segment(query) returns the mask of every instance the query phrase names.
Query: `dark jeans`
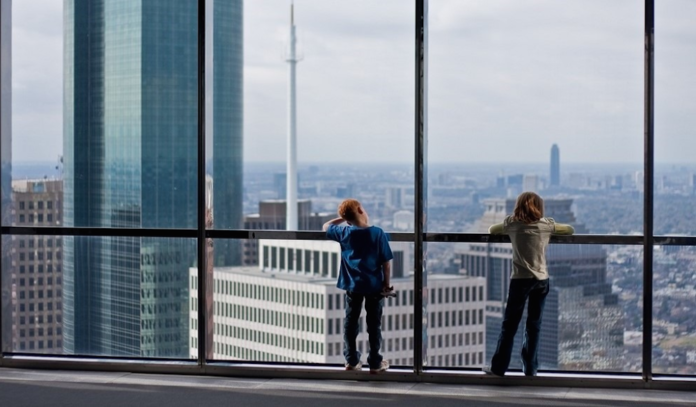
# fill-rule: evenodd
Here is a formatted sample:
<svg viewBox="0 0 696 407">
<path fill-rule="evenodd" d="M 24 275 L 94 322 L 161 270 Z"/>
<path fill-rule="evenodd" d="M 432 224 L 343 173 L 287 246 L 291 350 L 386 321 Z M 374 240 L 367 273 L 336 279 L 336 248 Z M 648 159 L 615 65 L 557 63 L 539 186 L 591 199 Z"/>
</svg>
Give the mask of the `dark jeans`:
<svg viewBox="0 0 696 407">
<path fill-rule="evenodd" d="M 381 333 L 381 323 L 384 299 L 381 294 L 366 295 L 347 291 L 345 297 L 344 345 L 344 355 L 347 363 L 354 367 L 360 360 L 361 355 L 356 346 L 356 341 L 359 331 L 359 318 L 361 313 L 363 301 L 365 302 L 367 332 L 369 336 L 370 351 L 367 360 L 370 368 L 376 369 L 380 367 L 383 357 L 379 352 L 382 340 Z"/>
<path fill-rule="evenodd" d="M 499 337 L 496 351 L 492 358 L 491 369 L 495 374 L 504 375 L 509 366 L 515 337 L 524 309 L 525 304 L 529 298 L 525 333 L 521 355 L 524 374 L 528 376 L 536 376 L 538 365 L 537 353 L 543 310 L 546 297 L 549 292 L 549 280 L 538 280 L 533 279 L 511 279 L 507 302 L 501 332 Z"/>
</svg>

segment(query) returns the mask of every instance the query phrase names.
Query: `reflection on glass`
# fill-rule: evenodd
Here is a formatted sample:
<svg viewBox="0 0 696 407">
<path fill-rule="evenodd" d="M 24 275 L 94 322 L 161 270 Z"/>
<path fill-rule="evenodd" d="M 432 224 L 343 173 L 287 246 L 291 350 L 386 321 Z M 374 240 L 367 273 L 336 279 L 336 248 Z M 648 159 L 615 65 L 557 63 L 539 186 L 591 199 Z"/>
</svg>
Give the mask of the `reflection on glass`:
<svg viewBox="0 0 696 407">
<path fill-rule="evenodd" d="M 693 317 L 693 311 L 696 307 L 696 248 L 679 246 L 656 246 L 654 251 L 653 310 L 653 372 L 660 373 L 696 375 L 696 321 Z"/>
<path fill-rule="evenodd" d="M 343 327 L 345 312 L 344 292 L 335 287 L 340 265 L 340 246 L 334 242 L 322 241 L 293 241 L 263 240 L 258 242 L 260 257 L 257 266 L 217 267 L 213 270 L 213 311 L 210 322 L 214 328 L 213 354 L 215 359 L 313 363 L 343 364 Z M 382 354 L 393 365 L 411 365 L 413 361 L 413 280 L 411 276 L 411 243 L 391 242 L 394 259 L 392 265 L 392 282 L 398 295 L 385 301 L 382 324 Z M 195 276 L 198 272 L 192 268 L 191 282 L 192 304 L 191 313 L 191 356 L 196 355 L 198 345 L 196 328 L 198 324 L 195 303 L 198 293 Z M 363 364 L 369 348 L 364 312 L 361 313 L 358 349 L 363 354 Z"/>
</svg>

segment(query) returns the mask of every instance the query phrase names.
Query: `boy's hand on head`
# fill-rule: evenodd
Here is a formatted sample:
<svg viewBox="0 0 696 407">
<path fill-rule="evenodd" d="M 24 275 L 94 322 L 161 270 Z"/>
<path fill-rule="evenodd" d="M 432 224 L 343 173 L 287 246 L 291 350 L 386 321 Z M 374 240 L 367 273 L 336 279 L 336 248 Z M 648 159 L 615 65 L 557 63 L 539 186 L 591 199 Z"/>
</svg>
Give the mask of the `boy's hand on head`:
<svg viewBox="0 0 696 407">
<path fill-rule="evenodd" d="M 335 218 L 326 222 L 323 226 L 322 229 L 323 231 L 327 231 L 331 225 L 338 225 L 344 222 L 344 220 L 343 219 L 339 217 L 340 218 Z"/>
</svg>

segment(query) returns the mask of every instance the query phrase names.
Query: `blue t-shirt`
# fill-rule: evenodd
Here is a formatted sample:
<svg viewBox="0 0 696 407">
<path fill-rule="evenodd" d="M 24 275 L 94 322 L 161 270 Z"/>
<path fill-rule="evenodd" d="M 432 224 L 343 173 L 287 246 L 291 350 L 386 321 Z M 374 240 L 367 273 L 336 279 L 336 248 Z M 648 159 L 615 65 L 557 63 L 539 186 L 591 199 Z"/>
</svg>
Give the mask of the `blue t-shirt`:
<svg viewBox="0 0 696 407">
<path fill-rule="evenodd" d="M 365 228 L 342 225 L 330 225 L 327 231 L 327 238 L 339 242 L 341 246 L 341 261 L 340 272 L 337 283 L 337 287 L 344 290 L 363 294 L 381 293 L 384 283 L 383 264 L 393 259 L 393 255 L 388 242 L 388 236 L 381 228 L 373 226 Z"/>
</svg>

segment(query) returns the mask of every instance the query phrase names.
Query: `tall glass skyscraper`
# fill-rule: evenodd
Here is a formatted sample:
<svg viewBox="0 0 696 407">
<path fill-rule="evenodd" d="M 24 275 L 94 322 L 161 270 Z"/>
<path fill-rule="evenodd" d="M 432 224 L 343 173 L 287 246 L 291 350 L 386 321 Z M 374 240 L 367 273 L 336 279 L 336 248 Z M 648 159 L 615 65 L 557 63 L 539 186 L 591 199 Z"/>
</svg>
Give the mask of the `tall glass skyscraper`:
<svg viewBox="0 0 696 407">
<path fill-rule="evenodd" d="M 64 4 L 64 137 L 65 183 L 64 213 L 66 226 L 133 228 L 196 228 L 198 92 L 197 2 L 188 0 L 66 0 Z M 75 354 L 165 357 L 188 357 L 188 268 L 195 265 L 196 245 L 194 240 L 153 238 L 65 238 L 64 283 L 64 352 Z M 213 204 L 226 203 L 218 212 L 220 227 L 236 227 L 241 221 L 242 1 L 209 1 L 215 13 L 215 25 L 222 33 L 213 36 L 215 50 L 213 86 L 214 94 L 213 141 L 215 181 Z M 226 253 L 230 263 L 238 262 L 238 252 Z"/>
<path fill-rule="evenodd" d="M 214 18 L 208 19 L 209 25 L 212 19 L 212 44 L 213 62 L 212 101 L 213 124 L 212 147 L 214 191 L 213 198 L 213 226 L 218 229 L 238 229 L 242 227 L 243 199 L 242 177 L 243 127 L 243 33 L 242 0 L 208 0 Z M 239 241 L 218 239 L 215 243 L 215 267 L 241 265 L 241 245 Z"/>
</svg>

